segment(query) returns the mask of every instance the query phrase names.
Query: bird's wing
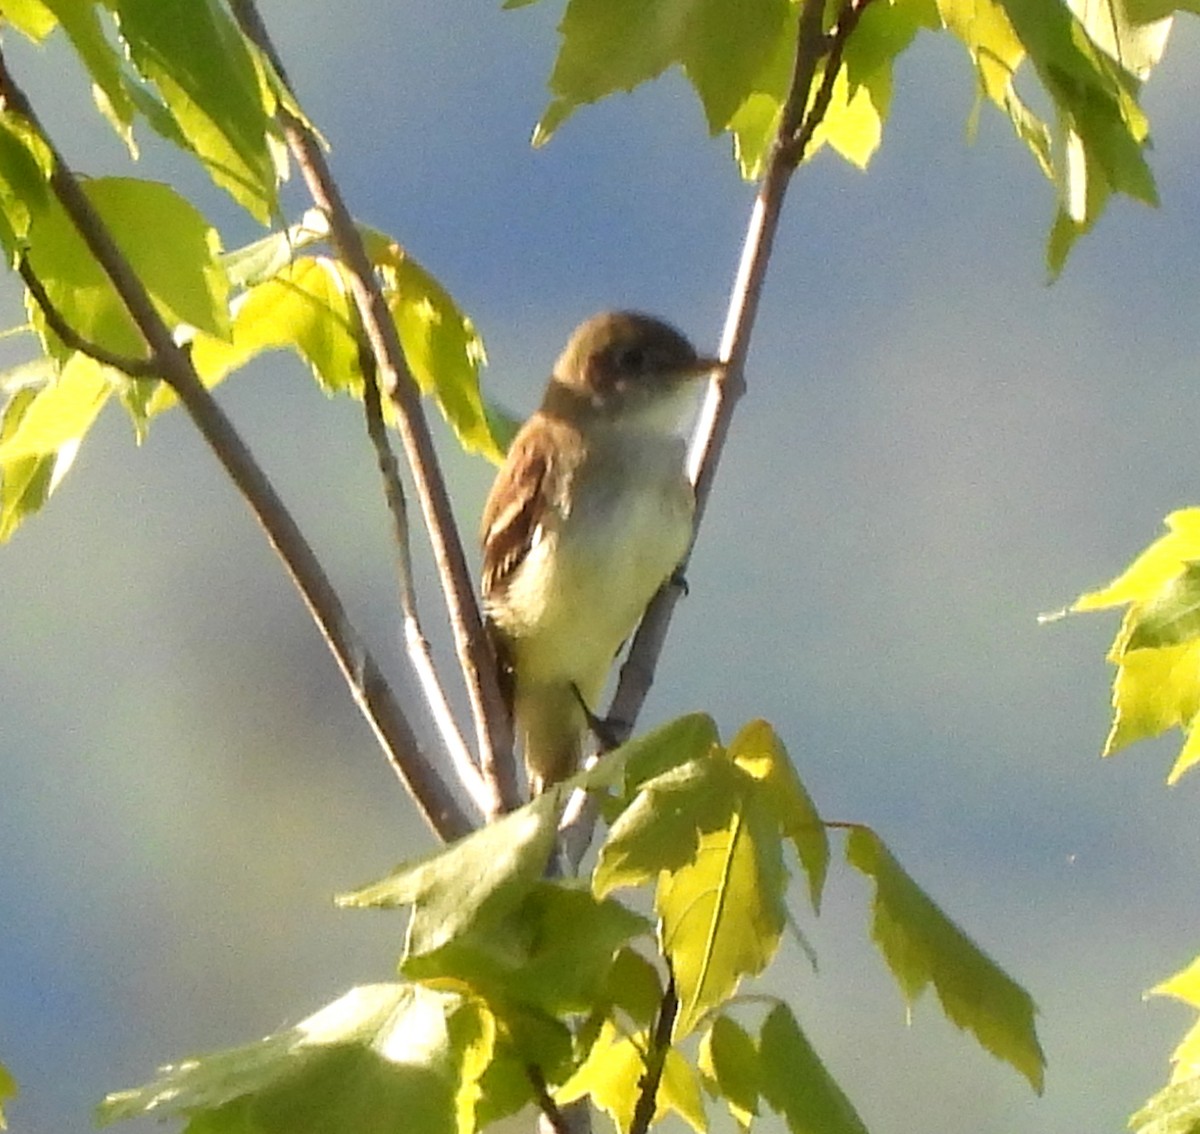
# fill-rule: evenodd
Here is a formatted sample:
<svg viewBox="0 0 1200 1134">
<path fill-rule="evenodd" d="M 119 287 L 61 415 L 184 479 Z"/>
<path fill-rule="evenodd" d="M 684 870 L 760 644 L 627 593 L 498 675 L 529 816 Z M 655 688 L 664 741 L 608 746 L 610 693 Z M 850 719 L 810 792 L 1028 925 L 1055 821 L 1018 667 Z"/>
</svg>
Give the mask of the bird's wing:
<svg viewBox="0 0 1200 1134">
<path fill-rule="evenodd" d="M 556 444 L 548 429 L 536 431 L 522 430 L 512 444 L 505 464 L 498 475 L 484 508 L 481 529 L 483 549 L 482 589 L 485 599 L 503 588 L 539 538 L 542 522 L 558 508 L 563 471 L 555 459 Z"/>
</svg>

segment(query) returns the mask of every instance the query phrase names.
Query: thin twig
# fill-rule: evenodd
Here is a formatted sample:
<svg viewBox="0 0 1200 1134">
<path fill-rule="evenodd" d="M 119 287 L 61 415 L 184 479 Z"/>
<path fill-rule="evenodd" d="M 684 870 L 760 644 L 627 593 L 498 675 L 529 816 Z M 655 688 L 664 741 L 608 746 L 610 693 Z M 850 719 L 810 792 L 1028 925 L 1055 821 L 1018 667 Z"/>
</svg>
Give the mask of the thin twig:
<svg viewBox="0 0 1200 1134">
<path fill-rule="evenodd" d="M 525 1068 L 526 1076 L 534 1092 L 534 1100 L 546 1124 L 554 1134 L 572 1134 L 570 1124 L 566 1115 L 553 1099 L 540 1067 L 530 1062 Z"/>
<path fill-rule="evenodd" d="M 436 672 L 429 645 L 421 626 L 413 579 L 406 499 L 395 456 L 391 448 L 383 416 L 374 357 L 364 342 L 360 350 L 360 367 L 363 377 L 363 398 L 367 432 L 373 447 L 384 490 L 385 501 L 392 520 L 392 536 L 396 551 L 397 580 L 407 653 L 441 737 L 460 781 L 482 813 L 486 813 L 489 806 L 488 793 L 455 720 Z"/>
<path fill-rule="evenodd" d="M 520 804 L 510 724 L 501 694 L 494 654 L 486 636 L 471 576 L 420 400 L 419 392 L 405 360 L 398 335 L 357 227 L 332 176 L 321 145 L 308 124 L 282 105 L 278 119 L 314 202 L 329 218 L 331 239 L 347 271 L 366 336 L 375 355 L 383 385 L 398 410 L 399 426 L 422 511 L 430 536 L 476 726 L 482 774 L 492 793 L 491 814 L 498 814 Z M 263 52 L 285 84 L 286 77 L 266 28 L 253 0 L 231 0 L 231 9 L 244 34 Z"/>
<path fill-rule="evenodd" d="M 792 80 L 766 170 L 754 204 L 730 300 L 719 353 L 727 366 L 712 379 L 689 453 L 689 467 L 695 487 L 696 507 L 693 540 L 703 517 L 735 407 L 745 388 L 744 368 L 784 198 L 795 164 L 785 148 L 803 121 L 819 62 L 829 47 L 822 25 L 823 0 L 807 0 L 801 12 Z M 628 736 L 646 699 L 681 588 L 668 583 L 652 601 L 634 637 L 620 676 L 608 717 Z"/>
<path fill-rule="evenodd" d="M 30 294 L 42 312 L 48 326 L 66 346 L 87 356 L 104 365 L 120 371 L 134 378 L 161 378 L 156 360 L 152 358 L 143 359 L 117 354 L 98 344 L 89 341 L 75 330 L 54 304 L 26 257 L 22 254 L 18 261 L 18 271 Z"/>
<path fill-rule="evenodd" d="M 475 825 L 425 755 L 380 670 L 347 619 L 339 597 L 300 530 L 227 417 L 204 386 L 186 351 L 174 342 L 170 329 L 158 314 L 142 282 L 118 247 L 81 185 L 51 141 L 23 91 L 16 85 L 0 50 L 0 107 L 26 119 L 48 147 L 53 165 L 49 186 L 98 264 L 107 275 L 147 345 L 148 354 L 162 378 L 174 392 L 258 520 L 304 600 L 344 675 L 353 695 L 391 763 L 435 832 L 447 841 L 468 833 Z"/>
<path fill-rule="evenodd" d="M 845 0 L 837 23 L 827 38 L 829 48 L 821 85 L 802 123 L 782 146 L 783 158 L 796 167 L 803 160 L 815 131 L 828 111 L 837 77 L 841 68 L 846 46 L 862 15 L 872 0 Z"/>
<path fill-rule="evenodd" d="M 645 1057 L 645 1070 L 639 1082 L 639 1092 L 628 1134 L 647 1134 L 657 1110 L 657 1096 L 671 1044 L 672 1034 L 679 1006 L 678 996 L 673 974 L 669 974 L 649 1048 Z"/>
</svg>

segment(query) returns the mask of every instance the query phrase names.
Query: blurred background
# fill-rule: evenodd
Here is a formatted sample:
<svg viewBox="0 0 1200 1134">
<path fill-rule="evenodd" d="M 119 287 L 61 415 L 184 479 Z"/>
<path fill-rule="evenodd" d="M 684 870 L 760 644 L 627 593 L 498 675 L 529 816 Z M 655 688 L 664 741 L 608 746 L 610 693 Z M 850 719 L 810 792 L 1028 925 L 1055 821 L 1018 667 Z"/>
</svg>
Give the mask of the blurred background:
<svg viewBox="0 0 1200 1134">
<path fill-rule="evenodd" d="M 1162 209 L 1116 202 L 1052 288 L 1045 285 L 1043 248 L 1053 193 L 999 116 L 986 111 L 975 145 L 964 136 L 974 85 L 966 55 L 946 37 L 923 36 L 899 64 L 890 129 L 866 176 L 824 154 L 796 178 L 768 282 L 741 406 L 644 725 L 704 707 L 729 735 L 754 715 L 774 722 L 824 815 L 873 824 L 919 883 L 1036 998 L 1049 1071 L 1043 1099 L 922 1001 L 911 1017 L 867 938 L 869 890 L 858 876 L 837 868 L 819 922 L 794 903 L 821 959 L 816 975 L 793 946 L 777 981 L 874 1134 L 1113 1132 L 1166 1079 L 1168 1054 L 1192 1020 L 1183 1006 L 1141 995 L 1199 952 L 1197 775 L 1164 788 L 1178 736 L 1103 762 L 1114 615 L 1039 626 L 1035 617 L 1117 574 L 1173 508 L 1200 502 L 1195 450 L 1200 407 L 1200 118 L 1200 34 L 1182 23 L 1147 91 Z M 22 1087 L 7 1113 L 16 1134 L 75 1134 L 106 1091 L 146 1081 L 160 1062 L 245 1041 L 301 1019 L 353 984 L 390 977 L 404 927 L 402 915 L 334 911 L 329 898 L 431 848 L 431 839 L 375 748 L 317 634 L 242 504 L 181 414 L 158 420 L 140 450 L 115 407 L 98 423 L 58 496 L 0 552 L 0 1055 Z M 308 111 L 333 143 L 332 164 L 357 215 L 397 236 L 474 317 L 489 349 L 488 392 L 518 413 L 528 413 L 570 328 L 602 306 L 635 306 L 669 317 L 705 348 L 715 347 L 752 197 L 678 74 L 579 114 L 540 152 L 528 148 L 556 47 L 557 3 L 511 12 L 463 0 L 405 5 L 266 0 L 261 5 Z M 220 398 L 305 526 L 373 646 L 403 686 L 387 525 L 356 405 L 325 401 L 298 360 L 278 355 L 222 386 Z M 5 42 L 10 61 L 75 166 L 90 173 L 123 171 L 122 151 L 89 105 L 86 82 L 62 51 Z M 260 235 L 202 179 L 146 138 L 142 175 L 171 178 L 220 224 L 227 248 Z M 443 445 L 463 529 L 473 534 L 492 469 Z M 0 281 L 5 326 L 23 319 L 12 277 Z M 425 584 L 425 621 L 437 625 L 438 598 Z M 293 217 L 307 204 L 296 185 L 286 195 Z"/>
</svg>

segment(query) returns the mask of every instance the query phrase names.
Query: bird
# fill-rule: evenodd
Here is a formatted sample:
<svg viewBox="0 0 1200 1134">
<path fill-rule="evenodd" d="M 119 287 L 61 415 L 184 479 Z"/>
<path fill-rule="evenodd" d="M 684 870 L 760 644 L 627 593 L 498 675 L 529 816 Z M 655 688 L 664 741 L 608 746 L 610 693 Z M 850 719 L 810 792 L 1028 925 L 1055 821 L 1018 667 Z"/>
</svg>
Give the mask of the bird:
<svg viewBox="0 0 1200 1134">
<path fill-rule="evenodd" d="M 483 609 L 515 735 L 522 750 L 531 794 L 538 794 L 575 772 L 612 663 L 658 589 L 676 572 L 692 541 L 695 494 L 686 473 L 686 444 L 682 431 L 695 405 L 696 381 L 723 368 L 718 358 L 700 355 L 684 335 L 662 320 L 636 311 L 607 311 L 586 320 L 575 330 L 554 366 L 540 406 L 516 434 L 484 506 L 481 525 Z"/>
</svg>

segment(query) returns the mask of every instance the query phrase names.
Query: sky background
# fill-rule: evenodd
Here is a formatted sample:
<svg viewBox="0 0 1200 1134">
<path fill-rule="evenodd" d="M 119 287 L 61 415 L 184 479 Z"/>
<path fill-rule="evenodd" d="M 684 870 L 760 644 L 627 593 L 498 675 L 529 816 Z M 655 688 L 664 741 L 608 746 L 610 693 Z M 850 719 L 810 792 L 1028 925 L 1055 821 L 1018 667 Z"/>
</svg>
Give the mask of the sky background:
<svg viewBox="0 0 1200 1134">
<path fill-rule="evenodd" d="M 975 145 L 964 136 L 974 88 L 967 58 L 949 38 L 923 35 L 898 66 L 891 124 L 867 175 L 824 154 L 796 177 L 772 264 L 741 405 L 643 725 L 703 707 L 728 735 L 757 715 L 775 724 L 825 817 L 871 823 L 921 885 L 1035 997 L 1049 1070 L 1043 1099 L 921 1001 L 911 1017 L 867 938 L 867 886 L 836 868 L 819 922 L 800 913 L 821 960 L 815 976 L 793 947 L 776 981 L 874 1134 L 970 1130 L 977 1134 L 1111 1134 L 1166 1079 L 1168 1054 L 1191 1021 L 1183 1007 L 1141 995 L 1199 952 L 1197 776 L 1165 789 L 1177 736 L 1101 762 L 1111 672 L 1103 660 L 1115 615 L 1038 626 L 1035 617 L 1117 574 L 1174 508 L 1198 503 L 1200 224 L 1200 34 L 1181 24 L 1147 92 L 1161 209 L 1117 201 L 1050 288 L 1042 264 L 1053 193 L 1002 119 L 987 111 Z M 23 1090 L 8 1114 L 15 1134 L 76 1134 L 105 1091 L 144 1082 L 160 1062 L 249 1040 L 302 1018 L 356 983 L 389 978 L 403 929 L 403 916 L 333 911 L 330 898 L 431 847 L 429 836 L 372 743 L 315 631 L 242 504 L 181 414 L 158 421 L 140 450 L 115 409 L 98 424 L 58 496 L 0 554 L 0 1054 Z M 576 322 L 604 306 L 641 307 L 673 320 L 703 348 L 715 348 L 752 196 L 678 75 L 579 114 L 540 152 L 528 148 L 555 48 L 559 3 L 503 13 L 493 4 L 267 0 L 261 5 L 306 108 L 333 144 L 332 165 L 357 216 L 393 234 L 449 287 L 486 338 L 488 392 L 521 414 L 532 409 L 554 356 Z M 378 654 L 401 675 L 387 526 L 356 406 L 326 401 L 298 361 L 280 355 L 229 382 L 218 395 L 301 520 Z M 88 173 L 121 171 L 122 155 L 63 53 L 4 44 L 69 161 Z M 177 179 L 235 246 L 260 234 L 199 177 L 149 143 L 143 173 Z M 465 531 L 473 533 L 492 470 L 444 445 L 448 477 Z M 0 279 L 0 309 L 8 324 L 21 320 L 18 289 Z M 425 587 L 426 622 L 436 623 L 436 592 Z M 286 200 L 297 217 L 307 203 L 295 185 Z"/>
</svg>

